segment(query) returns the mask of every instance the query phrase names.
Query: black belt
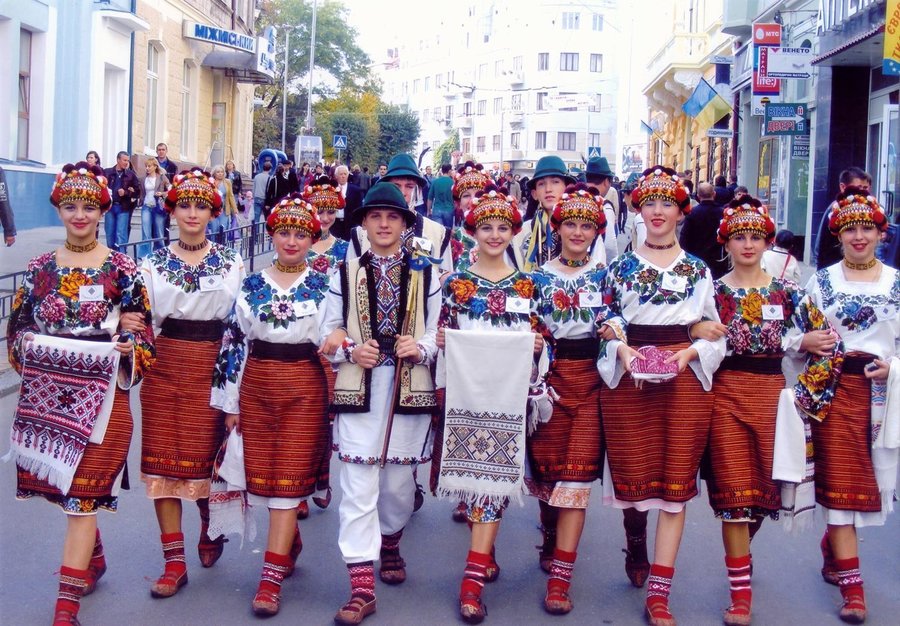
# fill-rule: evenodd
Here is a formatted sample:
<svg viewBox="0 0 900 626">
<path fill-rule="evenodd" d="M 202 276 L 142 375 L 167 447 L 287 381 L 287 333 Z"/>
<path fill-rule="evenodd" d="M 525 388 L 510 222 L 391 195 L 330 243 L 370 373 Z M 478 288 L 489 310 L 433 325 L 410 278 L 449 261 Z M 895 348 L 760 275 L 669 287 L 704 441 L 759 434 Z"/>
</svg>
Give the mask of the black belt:
<svg viewBox="0 0 900 626">
<path fill-rule="evenodd" d="M 295 362 L 303 360 L 313 360 L 317 358 L 317 346 L 311 342 L 297 343 L 275 343 L 262 340 L 252 340 L 250 343 L 250 355 L 258 359 L 273 360 L 285 362 Z"/>
<path fill-rule="evenodd" d="M 719 367 L 720 370 L 728 370 L 752 373 L 756 374 L 777 375 L 782 375 L 782 356 L 776 356 L 770 355 L 762 356 L 733 355 L 725 357 Z"/>
<path fill-rule="evenodd" d="M 218 341 L 222 339 L 225 324 L 219 319 L 207 320 L 189 320 L 167 317 L 162 323 L 160 335 L 166 337 L 179 340 L 203 342 L 201 341 Z"/>
<path fill-rule="evenodd" d="M 555 358 L 566 360 L 587 360 L 585 359 L 597 360 L 599 353 L 599 340 L 595 338 L 569 339 L 562 338 L 555 341 Z"/>
<path fill-rule="evenodd" d="M 847 374 L 864 375 L 866 366 L 870 364 L 876 357 L 870 354 L 858 354 L 851 356 L 846 356 L 843 363 L 842 369 L 842 373 Z"/>
<path fill-rule="evenodd" d="M 396 337 L 392 336 L 383 336 L 379 335 L 373 337 L 378 343 L 380 353 L 388 355 L 394 355 L 395 351 Z"/>
<path fill-rule="evenodd" d="M 105 333 L 86 335 L 76 335 L 67 333 L 53 334 L 52 336 L 83 341 L 96 342 L 110 342 L 112 338 L 109 333 Z"/>
<path fill-rule="evenodd" d="M 665 345 L 670 345 L 684 343 L 692 341 L 689 334 L 689 326 L 685 325 L 653 325 L 629 324 L 627 327 L 627 333 L 628 343 L 630 346 Z"/>
</svg>

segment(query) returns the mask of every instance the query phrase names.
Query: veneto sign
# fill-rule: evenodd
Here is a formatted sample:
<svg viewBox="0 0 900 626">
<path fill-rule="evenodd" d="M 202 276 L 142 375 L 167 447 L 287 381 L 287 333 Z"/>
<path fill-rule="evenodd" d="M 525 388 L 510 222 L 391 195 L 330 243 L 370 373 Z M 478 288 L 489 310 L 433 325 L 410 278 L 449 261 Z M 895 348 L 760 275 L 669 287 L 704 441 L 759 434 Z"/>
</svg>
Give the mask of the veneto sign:
<svg viewBox="0 0 900 626">
<path fill-rule="evenodd" d="M 243 52 L 252 53 L 256 53 L 256 38 L 238 32 L 218 28 L 214 26 L 192 22 L 183 22 L 183 36 L 187 38 L 198 40 L 238 50 Z"/>
</svg>

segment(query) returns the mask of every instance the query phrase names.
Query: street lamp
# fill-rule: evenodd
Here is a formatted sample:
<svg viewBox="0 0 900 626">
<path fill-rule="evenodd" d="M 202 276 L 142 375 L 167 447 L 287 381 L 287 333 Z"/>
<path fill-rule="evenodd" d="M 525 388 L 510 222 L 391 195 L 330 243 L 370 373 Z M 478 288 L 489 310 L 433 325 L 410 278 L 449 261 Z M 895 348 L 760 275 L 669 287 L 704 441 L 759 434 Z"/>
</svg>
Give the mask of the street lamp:
<svg viewBox="0 0 900 626">
<path fill-rule="evenodd" d="M 312 133 L 312 120 L 311 107 L 313 83 L 313 76 L 315 57 L 316 23 L 317 13 L 317 0 L 313 0 L 313 8 L 310 34 L 310 53 L 309 76 L 309 84 L 307 101 L 306 122 L 307 132 Z"/>
<path fill-rule="evenodd" d="M 282 127 L 281 150 L 286 153 L 286 119 L 287 97 L 287 90 L 289 66 L 289 37 L 292 26 L 285 25 L 285 56 L 284 63 L 285 63 L 283 79 L 283 94 L 282 117 Z"/>
</svg>

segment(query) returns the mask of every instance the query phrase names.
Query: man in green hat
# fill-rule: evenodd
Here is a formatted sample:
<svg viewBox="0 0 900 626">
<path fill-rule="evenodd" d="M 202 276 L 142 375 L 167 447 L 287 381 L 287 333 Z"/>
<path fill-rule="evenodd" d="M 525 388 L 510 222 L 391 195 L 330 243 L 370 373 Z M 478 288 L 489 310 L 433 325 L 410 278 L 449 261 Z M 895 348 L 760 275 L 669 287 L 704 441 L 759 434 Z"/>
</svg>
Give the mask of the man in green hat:
<svg viewBox="0 0 900 626">
<path fill-rule="evenodd" d="M 607 222 L 607 226 L 604 236 L 605 257 L 607 266 L 618 254 L 617 238 L 618 210 L 618 191 L 612 187 L 612 182 L 615 175 L 611 170 L 606 157 L 595 157 L 588 160 L 585 172 L 585 179 L 588 185 L 596 189 L 598 193 L 603 199 L 603 207 Z"/>
<path fill-rule="evenodd" d="M 401 191 L 406 200 L 408 206 L 413 213 L 422 196 L 422 191 L 427 183 L 424 177 L 420 174 L 413 158 L 407 154 L 397 154 L 391 160 L 379 182 L 391 182 Z M 432 247 L 429 255 L 441 259 L 440 268 L 442 274 L 452 272 L 453 266 L 450 243 L 452 232 L 440 224 L 416 212 L 415 221 L 404 236 L 404 244 L 408 246 L 412 238 L 415 237 L 428 240 Z M 368 248 L 369 244 L 364 228 L 354 228 L 350 235 L 347 258 L 360 257 Z"/>
<path fill-rule="evenodd" d="M 339 544 L 351 581 L 351 597 L 334 616 L 338 624 L 358 624 L 375 610 L 374 560 L 380 560 L 380 579 L 389 585 L 405 582 L 406 570 L 399 548 L 403 530 L 413 512 L 415 488 L 411 466 L 429 460 L 426 454 L 432 412 L 436 407 L 430 366 L 437 354 L 436 335 L 442 295 L 437 271 L 429 266 L 419 271 L 411 267 L 411 255 L 402 245 L 402 236 L 415 222 L 415 215 L 398 187 L 390 182 L 380 182 L 370 189 L 361 206 L 350 217 L 367 235 L 368 249 L 358 258 L 348 258 L 331 280 L 320 331 L 322 337 L 344 337 L 338 349 L 327 357 L 338 366 L 332 408 L 335 413 L 334 442 L 340 463 L 340 483 L 343 494 L 340 506 Z M 389 414 L 394 415 L 386 458 L 381 459 Z M 399 395 L 392 397 L 395 370 L 402 367 Z"/>
</svg>

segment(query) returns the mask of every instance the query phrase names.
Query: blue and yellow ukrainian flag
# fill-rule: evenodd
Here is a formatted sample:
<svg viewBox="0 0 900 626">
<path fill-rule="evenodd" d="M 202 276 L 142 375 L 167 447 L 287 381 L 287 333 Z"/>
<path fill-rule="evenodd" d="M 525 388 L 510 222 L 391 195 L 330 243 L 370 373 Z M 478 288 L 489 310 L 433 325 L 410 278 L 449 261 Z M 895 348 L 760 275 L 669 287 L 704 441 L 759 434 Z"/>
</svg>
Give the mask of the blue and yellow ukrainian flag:
<svg viewBox="0 0 900 626">
<path fill-rule="evenodd" d="M 701 79 L 691 96 L 682 107 L 684 113 L 695 119 L 701 129 L 707 129 L 717 122 L 726 115 L 732 112 L 732 106 L 723 98 L 717 92 L 705 79 Z"/>
</svg>

